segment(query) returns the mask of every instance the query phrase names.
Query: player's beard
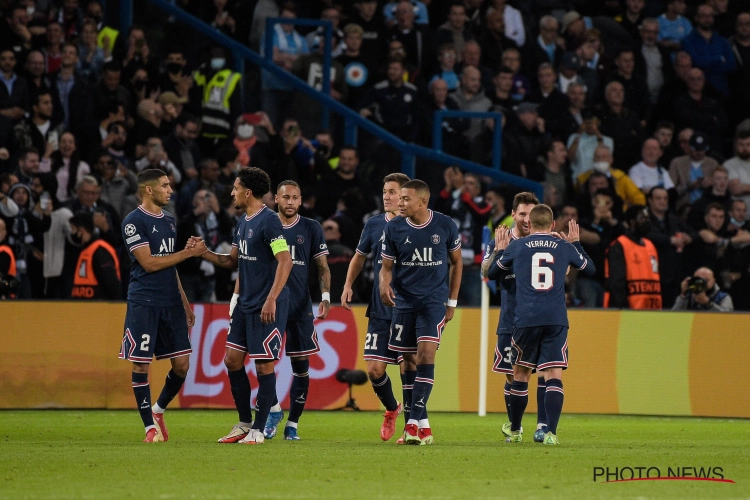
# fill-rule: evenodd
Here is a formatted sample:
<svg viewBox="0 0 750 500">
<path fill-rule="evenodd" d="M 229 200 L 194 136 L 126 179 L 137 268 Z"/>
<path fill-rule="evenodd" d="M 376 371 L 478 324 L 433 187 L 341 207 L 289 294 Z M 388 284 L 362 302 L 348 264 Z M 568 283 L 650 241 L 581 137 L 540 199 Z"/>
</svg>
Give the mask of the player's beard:
<svg viewBox="0 0 750 500">
<path fill-rule="evenodd" d="M 299 207 L 283 207 L 281 210 L 286 218 L 290 219 L 294 217 L 298 214 L 299 210 Z M 288 211 L 291 210 L 291 213 Z"/>
</svg>

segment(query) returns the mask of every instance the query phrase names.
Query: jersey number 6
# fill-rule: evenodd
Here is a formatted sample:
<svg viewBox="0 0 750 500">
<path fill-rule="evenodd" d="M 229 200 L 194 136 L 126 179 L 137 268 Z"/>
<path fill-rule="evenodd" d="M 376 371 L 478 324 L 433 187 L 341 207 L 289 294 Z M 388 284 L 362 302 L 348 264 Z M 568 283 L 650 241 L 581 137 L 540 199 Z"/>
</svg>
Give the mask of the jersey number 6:
<svg viewBox="0 0 750 500">
<path fill-rule="evenodd" d="M 550 264 L 554 263 L 554 259 L 553 255 L 547 252 L 540 252 L 534 254 L 532 257 L 531 284 L 534 289 L 543 291 L 552 288 L 554 281 L 554 273 L 551 268 L 543 266 L 542 263 L 546 263 Z"/>
</svg>

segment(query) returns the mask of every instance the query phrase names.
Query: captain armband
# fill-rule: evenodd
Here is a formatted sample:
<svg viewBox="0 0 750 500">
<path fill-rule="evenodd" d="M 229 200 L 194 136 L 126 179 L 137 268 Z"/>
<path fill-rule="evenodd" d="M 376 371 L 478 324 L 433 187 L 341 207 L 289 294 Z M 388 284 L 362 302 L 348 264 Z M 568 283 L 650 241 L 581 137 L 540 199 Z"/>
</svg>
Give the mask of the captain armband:
<svg viewBox="0 0 750 500">
<path fill-rule="evenodd" d="M 276 255 L 280 252 L 287 251 L 288 253 L 289 249 L 286 241 L 282 235 L 271 241 L 270 246 L 274 255 Z"/>
</svg>

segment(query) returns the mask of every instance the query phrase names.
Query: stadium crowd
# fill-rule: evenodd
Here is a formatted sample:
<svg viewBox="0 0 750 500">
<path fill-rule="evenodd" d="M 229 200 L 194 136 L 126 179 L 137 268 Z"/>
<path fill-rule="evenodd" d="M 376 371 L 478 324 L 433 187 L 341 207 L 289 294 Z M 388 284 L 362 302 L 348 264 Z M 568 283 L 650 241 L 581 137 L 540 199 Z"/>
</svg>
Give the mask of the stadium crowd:
<svg viewBox="0 0 750 500">
<path fill-rule="evenodd" d="M 572 219 L 580 225 L 580 241 L 597 268 L 596 276 L 568 275 L 569 306 L 602 307 L 608 291 L 613 299 L 627 294 L 625 281 L 610 279 L 610 246 L 622 235 L 646 237 L 656 250 L 663 309 L 750 310 L 750 7 L 740 0 L 569 0 L 384 1 L 176 0 L 177 6 L 259 53 L 273 49 L 273 63 L 322 90 L 323 31 L 284 23 L 274 26 L 272 49 L 263 46 L 266 17 L 323 19 L 333 22 L 333 61 L 330 96 L 403 140 L 432 147 L 433 115 L 437 110 L 502 111 L 502 170 L 544 184 L 544 202 L 555 209 L 556 230 L 564 232 Z M 399 154 L 363 132 L 356 147 L 343 145 L 343 124 L 334 117 L 330 129 L 322 129 L 322 106 L 269 73 L 247 64 L 244 76 L 232 70 L 231 54 L 150 6 L 136 3 L 135 23 L 128 32 L 118 32 L 117 19 L 97 0 L 2 0 L 0 26 L 0 275 L 0 296 L 21 299 L 124 299 L 130 267 L 120 221 L 138 205 L 136 173 L 158 167 L 169 174 L 173 195 L 167 208 L 178 220 L 176 248 L 183 248 L 191 235 L 201 236 L 210 250 L 227 251 L 238 216 L 229 193 L 241 166 L 256 166 L 269 173 L 273 186 L 288 178 L 302 185 L 302 215 L 321 221 L 330 254 L 331 296 L 341 296 L 347 269 L 366 219 L 380 210 L 382 176 L 400 170 Z M 416 175 L 430 184 L 432 208 L 453 218 L 461 235 L 465 268 L 461 294 L 462 304 L 478 305 L 482 230 L 510 224 L 511 203 L 518 188 L 439 164 L 419 161 Z M 442 122 L 444 152 L 489 166 L 492 159 L 493 120 L 447 118 Z M 189 301 L 229 301 L 236 276 L 205 261 L 191 259 L 177 266 Z M 372 277 L 364 272 L 353 299 L 367 300 Z M 644 205 L 643 220 L 624 220 L 629 207 Z M 614 301 L 611 306 L 629 307 L 628 301 Z M 276 208 L 270 192 L 265 204 Z"/>
</svg>

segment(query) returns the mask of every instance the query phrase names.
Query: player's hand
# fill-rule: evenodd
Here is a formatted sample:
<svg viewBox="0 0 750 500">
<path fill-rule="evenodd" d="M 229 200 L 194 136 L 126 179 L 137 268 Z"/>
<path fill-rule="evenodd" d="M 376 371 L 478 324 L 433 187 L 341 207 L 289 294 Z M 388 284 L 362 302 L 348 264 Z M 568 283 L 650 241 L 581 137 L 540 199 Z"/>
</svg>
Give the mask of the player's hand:
<svg viewBox="0 0 750 500">
<path fill-rule="evenodd" d="M 342 293 L 341 300 L 341 306 L 347 310 L 351 310 L 349 304 L 352 300 L 353 294 L 352 288 L 349 286 L 345 286 Z"/>
<path fill-rule="evenodd" d="M 263 324 L 270 324 L 275 322 L 276 316 L 276 303 L 274 299 L 268 297 L 264 303 L 261 312 L 261 320 Z"/>
<path fill-rule="evenodd" d="M 580 233 L 579 227 L 576 221 L 570 220 L 568 224 L 569 230 L 565 238 L 567 241 L 571 243 L 579 241 L 579 237 Z"/>
<path fill-rule="evenodd" d="M 454 316 L 455 310 L 455 308 L 450 306 L 446 306 L 445 320 L 448 322 L 452 320 Z"/>
<path fill-rule="evenodd" d="M 330 302 L 328 301 L 321 301 L 318 308 L 318 314 L 315 319 L 325 319 L 329 313 L 330 311 Z"/>
<path fill-rule="evenodd" d="M 195 322 L 195 315 L 190 307 L 186 307 L 185 310 L 187 322 L 188 327 L 190 328 L 194 326 Z"/>
<path fill-rule="evenodd" d="M 388 307 L 395 307 L 395 294 L 390 286 L 382 286 L 381 284 L 380 290 L 380 294 L 382 302 Z"/>
<path fill-rule="evenodd" d="M 511 237 L 511 230 L 505 226 L 500 226 L 496 229 L 495 238 L 495 251 L 504 250 L 508 247 Z"/>
</svg>

